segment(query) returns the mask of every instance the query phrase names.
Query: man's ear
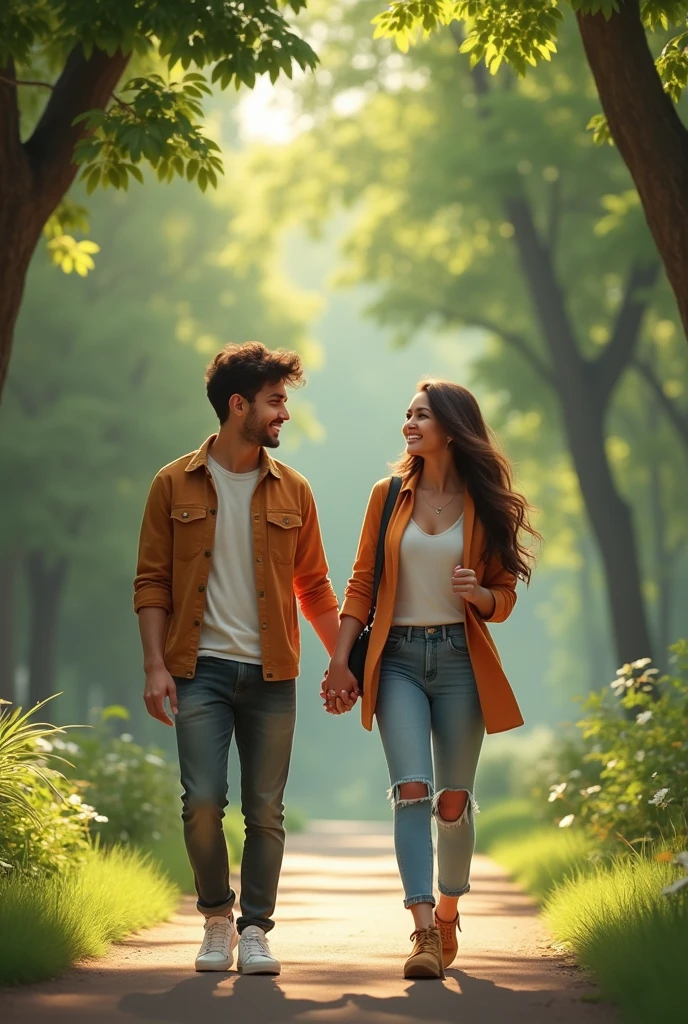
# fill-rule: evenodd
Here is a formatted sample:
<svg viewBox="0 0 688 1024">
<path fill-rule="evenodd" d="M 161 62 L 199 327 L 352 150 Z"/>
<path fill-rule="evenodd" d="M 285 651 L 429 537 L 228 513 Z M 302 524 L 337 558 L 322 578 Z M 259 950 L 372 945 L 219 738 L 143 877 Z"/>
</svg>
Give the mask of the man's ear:
<svg viewBox="0 0 688 1024">
<path fill-rule="evenodd" d="M 230 398 L 229 403 L 229 410 L 230 414 L 234 413 L 240 416 L 244 414 L 246 410 L 247 403 L 245 398 L 239 394 L 234 393 Z"/>
</svg>

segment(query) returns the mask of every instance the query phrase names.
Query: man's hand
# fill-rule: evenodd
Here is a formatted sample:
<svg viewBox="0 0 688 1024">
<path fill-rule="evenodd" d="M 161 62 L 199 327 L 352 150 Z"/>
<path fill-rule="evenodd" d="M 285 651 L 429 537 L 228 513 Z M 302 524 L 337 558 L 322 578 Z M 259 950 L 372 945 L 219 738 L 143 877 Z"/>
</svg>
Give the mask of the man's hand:
<svg viewBox="0 0 688 1024">
<path fill-rule="evenodd" d="M 320 695 L 324 702 L 325 710 L 331 714 L 343 714 L 352 709 L 356 703 L 360 693 L 357 680 L 346 665 L 336 665 L 331 662 L 321 687 Z"/>
<path fill-rule="evenodd" d="M 149 715 L 166 725 L 173 726 L 173 721 L 166 712 L 165 705 L 165 698 L 168 697 L 172 713 L 176 715 L 178 710 L 176 688 L 174 679 L 164 666 L 160 666 L 146 672 L 146 678 L 144 692 L 144 701 Z"/>
</svg>

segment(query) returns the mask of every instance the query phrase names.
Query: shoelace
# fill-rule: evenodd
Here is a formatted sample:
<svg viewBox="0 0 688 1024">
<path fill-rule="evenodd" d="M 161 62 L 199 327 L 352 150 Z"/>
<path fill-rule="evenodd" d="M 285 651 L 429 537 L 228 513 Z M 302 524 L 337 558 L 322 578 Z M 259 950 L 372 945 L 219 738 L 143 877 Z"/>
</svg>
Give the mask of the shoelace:
<svg viewBox="0 0 688 1024">
<path fill-rule="evenodd" d="M 419 947 L 419 951 L 421 951 L 435 944 L 434 943 L 433 928 L 429 927 L 424 929 L 418 929 L 413 932 L 410 937 L 412 941 L 417 940 Z"/>
<path fill-rule="evenodd" d="M 437 924 L 440 930 L 443 943 L 453 941 L 456 928 L 461 933 L 460 921 L 457 919 L 450 922 L 445 921 L 439 918 L 436 918 Z"/>
<path fill-rule="evenodd" d="M 202 954 L 209 953 L 222 953 L 226 952 L 227 940 L 227 925 L 217 922 L 207 926 L 203 944 Z"/>
<path fill-rule="evenodd" d="M 254 933 L 246 935 L 244 932 L 242 939 L 245 954 L 249 956 L 256 955 L 260 955 L 273 958 L 266 941 L 265 938 Z"/>
</svg>

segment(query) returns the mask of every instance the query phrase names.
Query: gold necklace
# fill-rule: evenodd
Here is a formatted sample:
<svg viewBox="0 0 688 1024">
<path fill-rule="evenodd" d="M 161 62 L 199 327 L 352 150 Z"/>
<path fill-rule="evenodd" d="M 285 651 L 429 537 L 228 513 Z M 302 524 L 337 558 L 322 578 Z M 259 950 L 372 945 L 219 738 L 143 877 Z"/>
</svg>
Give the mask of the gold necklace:
<svg viewBox="0 0 688 1024">
<path fill-rule="evenodd" d="M 422 498 L 428 506 L 434 509 L 435 513 L 439 515 L 444 508 L 448 507 L 453 501 L 461 491 L 460 489 L 456 492 L 448 502 L 443 506 L 437 507 L 428 502 L 424 495 L 424 490 L 420 488 Z"/>
</svg>

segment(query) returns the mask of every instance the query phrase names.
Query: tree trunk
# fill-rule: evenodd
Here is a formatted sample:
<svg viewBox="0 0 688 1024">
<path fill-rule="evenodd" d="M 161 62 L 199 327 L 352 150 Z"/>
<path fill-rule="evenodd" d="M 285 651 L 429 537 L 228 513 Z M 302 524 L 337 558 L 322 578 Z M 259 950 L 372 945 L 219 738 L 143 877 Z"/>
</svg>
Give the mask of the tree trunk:
<svg viewBox="0 0 688 1024">
<path fill-rule="evenodd" d="M 16 616 L 16 580 L 17 558 L 11 554 L 6 554 L 0 561 L 0 697 L 11 701 L 15 699 L 16 644 L 15 632 Z"/>
<path fill-rule="evenodd" d="M 602 14 L 577 14 L 578 23 L 586 55 L 613 138 L 631 174 L 641 200 L 648 224 L 675 296 L 685 332 L 688 336 L 688 132 L 680 119 L 673 103 L 664 91 L 655 67 L 640 16 L 639 0 L 621 0 L 618 11 L 607 20 Z"/>
<path fill-rule="evenodd" d="M 653 654 L 643 600 L 635 534 L 631 511 L 616 489 L 606 456 L 604 422 L 607 405 L 616 379 L 632 358 L 642 311 L 631 291 L 622 305 L 614 334 L 598 364 L 587 363 L 580 354 L 549 252 L 537 233 L 528 204 L 522 197 L 515 196 L 505 202 L 507 215 L 514 227 L 518 254 L 542 333 L 549 349 L 568 445 L 579 480 L 582 495 L 604 567 L 616 654 L 620 664 Z M 632 280 L 642 285 L 644 278 L 642 272 L 632 274 Z"/>
<path fill-rule="evenodd" d="M 63 69 L 52 91 L 44 112 L 30 138 L 22 144 L 14 62 L 10 59 L 0 67 L 0 398 L 7 377 L 14 329 L 21 304 L 25 279 L 32 256 L 46 222 L 73 182 L 78 170 L 72 159 L 75 145 L 84 132 L 84 125 L 74 125 L 75 117 L 90 109 L 104 109 L 129 60 L 129 55 L 118 51 L 109 55 L 95 47 L 87 58 L 79 43 L 68 56 Z"/>
<path fill-rule="evenodd" d="M 65 557 L 51 563 L 42 551 L 32 551 L 27 555 L 26 564 L 30 610 L 29 653 L 29 705 L 45 699 L 55 693 L 56 649 L 60 608 L 68 571 L 68 563 Z"/>
</svg>

